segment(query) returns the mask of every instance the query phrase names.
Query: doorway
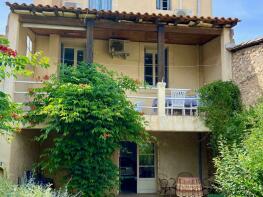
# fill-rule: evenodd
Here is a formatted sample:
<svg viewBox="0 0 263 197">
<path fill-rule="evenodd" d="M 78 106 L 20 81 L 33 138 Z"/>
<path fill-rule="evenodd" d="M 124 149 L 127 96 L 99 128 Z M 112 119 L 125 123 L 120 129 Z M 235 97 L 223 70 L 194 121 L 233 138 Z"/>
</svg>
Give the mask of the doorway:
<svg viewBox="0 0 263 197">
<path fill-rule="evenodd" d="M 120 171 L 120 191 L 123 193 L 137 193 L 137 146 L 135 143 L 129 142 L 122 142 L 121 144 L 119 161 Z"/>
</svg>

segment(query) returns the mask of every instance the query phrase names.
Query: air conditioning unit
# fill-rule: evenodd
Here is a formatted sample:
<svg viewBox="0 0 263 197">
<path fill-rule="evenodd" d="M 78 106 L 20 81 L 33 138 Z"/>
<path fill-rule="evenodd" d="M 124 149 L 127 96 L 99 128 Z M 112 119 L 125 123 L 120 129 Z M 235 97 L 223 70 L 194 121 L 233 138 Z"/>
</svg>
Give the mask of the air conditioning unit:
<svg viewBox="0 0 263 197">
<path fill-rule="evenodd" d="M 123 57 L 125 59 L 128 55 L 129 57 L 129 52 L 128 54 L 125 48 L 126 42 L 128 41 L 124 40 L 114 39 L 110 39 L 109 42 L 109 52 L 112 56 L 113 57 Z"/>
<path fill-rule="evenodd" d="M 77 8 L 81 6 L 77 3 L 73 2 L 63 2 L 63 6 L 67 8 Z"/>
<path fill-rule="evenodd" d="M 192 10 L 186 9 L 176 9 L 175 11 L 175 15 L 180 16 L 191 16 L 192 14 Z"/>
</svg>

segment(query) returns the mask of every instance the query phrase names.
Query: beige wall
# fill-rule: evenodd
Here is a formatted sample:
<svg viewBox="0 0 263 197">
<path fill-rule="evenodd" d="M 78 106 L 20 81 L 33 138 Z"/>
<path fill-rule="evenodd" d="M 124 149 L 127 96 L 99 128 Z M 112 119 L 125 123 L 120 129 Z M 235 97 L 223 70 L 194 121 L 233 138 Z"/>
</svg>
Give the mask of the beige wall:
<svg viewBox="0 0 263 197">
<path fill-rule="evenodd" d="M 182 45 L 173 45 L 167 44 L 166 46 L 169 52 L 168 56 L 169 72 L 169 87 L 183 88 L 196 89 L 199 87 L 199 51 L 198 46 Z M 136 80 L 143 81 L 144 79 L 144 49 L 150 49 L 157 50 L 156 44 L 133 42 L 127 42 L 126 47 L 128 53 L 130 54 L 127 59 L 112 57 L 108 51 L 108 41 L 99 40 L 95 40 L 94 49 L 94 62 L 104 65 L 109 68 L 118 72 L 130 76 Z M 80 48 L 85 48 L 85 40 L 78 39 L 74 39 L 63 38 L 62 41 L 66 47 L 74 46 Z"/>
<path fill-rule="evenodd" d="M 154 133 L 154 135 L 157 139 L 158 168 L 158 174 L 159 178 L 176 178 L 180 172 L 190 172 L 195 176 L 199 176 L 199 152 L 198 134 L 190 133 Z M 207 176 L 207 168 L 206 151 L 203 147 L 202 153 L 203 159 L 202 157 L 203 165 L 203 177 L 206 178 Z"/>
<path fill-rule="evenodd" d="M 220 38 L 216 38 L 200 47 L 200 60 L 201 64 L 200 69 L 200 85 L 202 85 L 210 83 L 215 80 L 219 80 L 223 78 L 221 78 L 222 73 L 221 62 L 221 42 Z"/>
<path fill-rule="evenodd" d="M 233 53 L 233 78 L 234 82 L 238 85 L 241 91 L 242 97 L 244 104 L 249 105 L 253 105 L 257 103 L 258 99 L 262 97 L 263 95 L 263 65 L 262 67 L 263 59 L 263 45 L 260 44 L 255 46 L 243 49 Z"/>
<path fill-rule="evenodd" d="M 11 144 L 11 149 L 9 165 L 10 169 L 8 173 L 9 178 L 14 182 L 17 183 L 19 177 L 23 176 L 24 171 L 28 170 L 32 170 L 32 165 L 36 162 L 38 161 L 40 153 L 40 148 L 38 143 L 34 141 L 34 139 L 38 134 L 39 136 L 39 131 L 35 130 L 25 130 L 21 133 L 15 135 L 14 139 Z"/>
<path fill-rule="evenodd" d="M 146 13 L 144 12 L 153 13 L 174 14 L 175 14 L 175 10 L 180 8 L 184 9 L 191 10 L 191 15 L 198 15 L 198 10 L 199 10 L 201 16 L 211 16 L 212 14 L 212 0 L 200 0 L 200 6 L 198 6 L 198 0 L 182 0 L 182 7 L 180 7 L 180 0 L 171 0 L 171 10 L 165 11 L 157 10 L 156 7 L 156 0 L 112 0 L 112 8 L 114 12 L 116 10 L 120 11 L 137 12 Z M 78 3 L 80 7 L 84 8 L 88 7 L 88 0 L 34 0 L 35 5 L 36 4 L 43 4 L 56 5 L 60 6 L 63 5 L 63 2 L 74 2 Z"/>
</svg>

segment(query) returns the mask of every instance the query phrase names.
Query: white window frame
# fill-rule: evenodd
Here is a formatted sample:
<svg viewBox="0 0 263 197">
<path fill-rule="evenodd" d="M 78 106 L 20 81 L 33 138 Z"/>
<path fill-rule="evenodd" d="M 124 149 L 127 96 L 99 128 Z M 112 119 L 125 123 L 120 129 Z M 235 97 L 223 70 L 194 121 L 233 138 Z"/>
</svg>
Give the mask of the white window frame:
<svg viewBox="0 0 263 197">
<path fill-rule="evenodd" d="M 137 171 L 139 172 L 137 172 L 139 180 L 140 179 L 156 179 L 157 176 L 156 171 L 156 165 L 157 161 L 156 154 L 156 146 L 155 144 L 151 144 L 153 145 L 153 151 L 155 152 L 146 154 L 144 152 L 143 155 L 140 151 L 140 147 L 137 147 L 138 161 L 138 169 Z M 141 167 L 145 167 L 154 168 L 154 177 L 148 178 L 144 178 L 140 177 L 140 169 Z M 152 165 L 140 165 L 140 156 L 153 156 L 154 158 L 154 164 Z"/>
<path fill-rule="evenodd" d="M 156 8 L 159 10 L 167 10 L 167 11 L 171 10 L 171 0 L 157 0 L 157 3 Z M 168 8 L 164 9 L 163 3 L 164 5 L 164 1 L 167 1 L 167 7 Z"/>
<path fill-rule="evenodd" d="M 30 36 L 28 34 L 26 37 L 26 56 L 28 57 L 31 56 L 29 55 L 33 53 L 33 42 Z"/>
<path fill-rule="evenodd" d="M 156 77 L 158 77 L 158 73 L 156 73 L 156 67 L 158 68 L 158 72 L 160 72 L 158 66 L 158 61 L 157 63 L 156 58 L 158 58 L 158 53 L 157 49 L 153 49 L 145 48 L 144 55 L 144 60 L 143 58 L 144 64 L 144 72 L 143 79 L 145 83 L 148 82 L 145 79 L 146 75 L 145 74 L 145 54 L 148 53 L 152 54 L 153 59 L 152 62 L 152 85 L 150 84 L 146 84 L 153 87 L 157 87 L 157 85 L 158 81 L 156 81 Z M 167 73 L 164 74 L 167 75 L 167 79 L 166 84 L 168 88 L 169 84 L 169 49 L 167 46 L 166 50 L 168 50 L 167 59 L 164 60 L 167 61 L 167 66 L 165 63 L 165 69 Z M 148 76 L 150 76 L 149 74 Z"/>
<path fill-rule="evenodd" d="M 63 48 L 63 53 L 62 62 L 64 65 L 65 57 L 65 49 L 74 49 L 74 61 L 73 66 L 77 65 L 77 52 L 79 51 L 83 51 L 83 61 L 85 61 L 86 54 L 85 52 L 85 48 L 80 47 L 66 46 L 64 47 Z"/>
</svg>

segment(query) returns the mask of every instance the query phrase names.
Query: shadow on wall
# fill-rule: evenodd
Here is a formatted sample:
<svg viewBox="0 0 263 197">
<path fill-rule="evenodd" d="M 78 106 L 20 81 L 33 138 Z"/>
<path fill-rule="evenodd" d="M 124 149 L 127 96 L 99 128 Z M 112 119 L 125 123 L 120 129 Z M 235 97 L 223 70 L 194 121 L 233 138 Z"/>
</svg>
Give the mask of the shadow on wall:
<svg viewBox="0 0 263 197">
<path fill-rule="evenodd" d="M 239 51 L 233 53 L 233 79 L 235 83 L 239 86 L 242 96 L 242 99 L 245 105 L 247 105 L 247 106 L 256 104 L 259 99 L 263 96 L 263 56 L 262 57 L 263 51 L 263 45 L 257 45 L 255 46 L 243 49 Z"/>
</svg>

